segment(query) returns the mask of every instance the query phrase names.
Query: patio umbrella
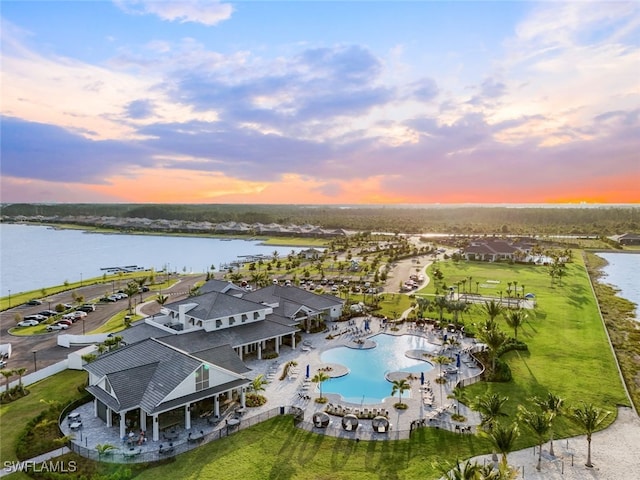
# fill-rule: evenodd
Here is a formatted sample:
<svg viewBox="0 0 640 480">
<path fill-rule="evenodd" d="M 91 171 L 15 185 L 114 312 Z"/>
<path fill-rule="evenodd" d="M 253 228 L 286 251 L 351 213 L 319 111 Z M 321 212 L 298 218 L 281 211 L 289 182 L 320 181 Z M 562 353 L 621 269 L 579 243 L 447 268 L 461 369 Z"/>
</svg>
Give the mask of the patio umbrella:
<svg viewBox="0 0 640 480">
<path fill-rule="evenodd" d="M 310 367 L 309 363 L 306 367 L 306 377 L 309 378 L 310 376 Z"/>
<path fill-rule="evenodd" d="M 456 367 L 459 368 L 461 367 L 461 362 L 460 353 L 457 353 L 456 356 Z"/>
<path fill-rule="evenodd" d="M 425 380 L 424 371 L 422 371 L 421 374 L 420 379 L 421 385 L 423 385 Z"/>
<path fill-rule="evenodd" d="M 531 293 L 527 293 L 524 297 L 528 299 L 535 298 L 535 294 Z"/>
</svg>

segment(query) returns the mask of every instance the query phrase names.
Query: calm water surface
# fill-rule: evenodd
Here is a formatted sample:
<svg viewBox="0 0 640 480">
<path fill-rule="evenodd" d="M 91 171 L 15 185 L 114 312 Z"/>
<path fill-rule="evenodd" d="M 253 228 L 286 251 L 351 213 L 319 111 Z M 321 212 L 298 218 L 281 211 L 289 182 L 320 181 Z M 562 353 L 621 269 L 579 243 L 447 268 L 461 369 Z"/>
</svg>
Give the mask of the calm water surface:
<svg viewBox="0 0 640 480">
<path fill-rule="evenodd" d="M 386 397 L 391 396 L 392 385 L 385 377 L 385 373 L 397 371 L 411 372 L 419 376 L 419 372 L 428 372 L 434 368 L 430 362 L 413 359 L 406 356 L 405 352 L 409 350 L 423 350 L 431 352 L 435 352 L 438 346 L 430 343 L 423 337 L 412 335 L 395 336 L 384 334 L 379 334 L 371 338 L 378 344 L 375 348 L 362 350 L 345 347 L 339 347 L 323 352 L 321 356 L 322 361 L 326 363 L 336 363 L 346 366 L 349 370 L 348 375 L 331 379 L 323 383 L 323 393 L 336 393 L 341 395 L 345 401 L 356 403 L 380 403 Z M 403 394 L 405 398 L 409 395 L 408 391 Z"/>
<path fill-rule="evenodd" d="M 262 254 L 271 256 L 275 250 L 282 259 L 293 251 L 298 252 L 300 248 L 265 246 L 255 241 L 231 240 L 191 237 L 85 233 L 79 230 L 56 230 L 43 226 L 0 224 L 0 296 L 7 296 L 9 291 L 16 293 L 64 283 L 104 275 L 100 269 L 106 267 L 135 265 L 149 269 L 154 268 L 158 271 L 167 268 L 172 272 L 205 273 L 213 264 L 218 272 L 221 264 L 236 260 L 238 256 Z"/>
<path fill-rule="evenodd" d="M 604 279 L 605 282 L 619 289 L 620 296 L 633 302 L 636 306 L 640 305 L 640 254 L 618 253 L 598 253 L 598 255 L 609 263 L 602 271 L 607 275 Z M 636 308 L 636 318 L 638 318 L 638 311 Z"/>
</svg>

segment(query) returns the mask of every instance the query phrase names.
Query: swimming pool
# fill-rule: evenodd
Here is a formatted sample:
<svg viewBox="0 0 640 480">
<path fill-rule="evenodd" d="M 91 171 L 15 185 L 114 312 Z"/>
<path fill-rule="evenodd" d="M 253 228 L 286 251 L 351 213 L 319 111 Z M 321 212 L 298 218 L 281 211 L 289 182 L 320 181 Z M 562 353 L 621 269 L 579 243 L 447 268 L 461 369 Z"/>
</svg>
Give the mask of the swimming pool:
<svg viewBox="0 0 640 480">
<path fill-rule="evenodd" d="M 341 395 L 346 402 L 363 403 L 380 403 L 386 397 L 391 396 L 392 383 L 385 379 L 385 374 L 389 372 L 402 371 L 414 373 L 427 372 L 433 369 L 433 365 L 429 362 L 413 359 L 404 355 L 407 350 L 423 350 L 431 352 L 435 352 L 439 347 L 428 342 L 425 338 L 413 335 L 396 336 L 384 334 L 379 334 L 371 338 L 378 345 L 372 349 L 354 349 L 346 347 L 339 347 L 325 351 L 321 355 L 321 360 L 326 363 L 334 363 L 346 366 L 351 371 L 347 375 L 325 381 L 322 387 L 323 393 L 333 393 Z M 409 395 L 408 391 L 402 394 L 405 398 Z"/>
</svg>

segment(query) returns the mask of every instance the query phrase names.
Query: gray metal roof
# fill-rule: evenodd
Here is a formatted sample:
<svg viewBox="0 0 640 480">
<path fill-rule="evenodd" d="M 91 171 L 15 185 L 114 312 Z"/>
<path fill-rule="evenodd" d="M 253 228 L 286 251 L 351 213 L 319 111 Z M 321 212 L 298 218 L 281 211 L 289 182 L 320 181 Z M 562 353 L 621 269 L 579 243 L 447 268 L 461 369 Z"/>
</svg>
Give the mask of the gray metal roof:
<svg viewBox="0 0 640 480">
<path fill-rule="evenodd" d="M 226 293 L 232 295 L 235 293 L 243 293 L 246 291 L 241 288 L 230 282 L 221 280 L 211 279 L 204 283 L 199 289 L 200 294 L 210 293 L 211 292 Z"/>
<path fill-rule="evenodd" d="M 190 353 L 202 351 L 223 345 L 228 345 L 232 347 L 236 347 L 264 340 L 297 332 L 297 327 L 288 326 L 278 322 L 271 321 L 267 319 L 210 332 L 200 330 L 183 334 L 162 338 L 163 342 Z"/>
<path fill-rule="evenodd" d="M 143 321 L 135 322 L 131 327 L 117 333 L 125 344 L 129 345 L 151 338 L 161 338 L 167 336 L 173 335 L 174 333 L 167 332 L 152 325 L 148 325 Z"/>
<path fill-rule="evenodd" d="M 228 345 L 221 345 L 219 346 L 210 348 L 192 353 L 192 355 L 206 362 L 211 363 L 238 374 L 243 374 L 251 371 L 251 369 L 247 367 L 234 350 Z"/>
<path fill-rule="evenodd" d="M 259 303 L 273 304 L 279 303 L 284 299 L 296 304 L 305 306 L 318 311 L 324 310 L 344 303 L 342 299 L 329 295 L 319 295 L 294 286 L 272 285 L 246 294 L 242 298 Z"/>
<path fill-rule="evenodd" d="M 180 305 L 195 304 L 196 306 L 188 311 L 187 316 L 202 320 L 206 320 L 222 318 L 249 312 L 264 310 L 265 306 L 245 299 L 218 292 L 211 292 L 192 297 L 164 305 L 167 310 L 178 312 Z"/>
</svg>

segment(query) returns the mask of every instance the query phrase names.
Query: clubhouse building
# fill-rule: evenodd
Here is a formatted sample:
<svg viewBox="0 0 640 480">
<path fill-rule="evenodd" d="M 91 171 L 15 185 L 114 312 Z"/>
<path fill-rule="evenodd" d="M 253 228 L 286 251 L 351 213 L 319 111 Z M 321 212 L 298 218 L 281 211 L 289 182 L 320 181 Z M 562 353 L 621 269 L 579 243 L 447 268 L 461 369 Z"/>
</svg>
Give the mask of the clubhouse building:
<svg viewBox="0 0 640 480">
<path fill-rule="evenodd" d="M 251 371 L 242 360 L 248 357 L 262 359 L 265 353 L 278 354 L 281 348 L 296 348 L 296 334 L 301 329 L 308 330 L 326 320 L 336 320 L 340 317 L 344 301 L 331 295 L 317 294 L 292 286 L 273 285 L 250 293 L 229 282 L 210 280 L 200 290 L 201 294 L 162 306 L 161 312 L 119 333 L 124 345 L 83 366 L 89 373 L 88 391 L 94 398 L 94 415 L 101 418 L 108 427 L 119 425 L 121 439 L 132 429 L 151 432 L 153 442 L 160 440 L 160 431 L 180 423 L 187 430 L 191 428 L 192 414 L 219 418 L 222 404 L 236 400 L 245 407 L 245 393 L 252 380 L 247 374 Z"/>
</svg>

